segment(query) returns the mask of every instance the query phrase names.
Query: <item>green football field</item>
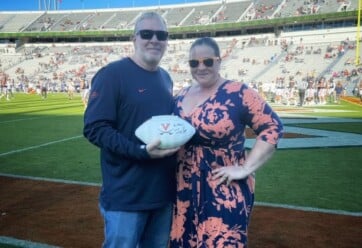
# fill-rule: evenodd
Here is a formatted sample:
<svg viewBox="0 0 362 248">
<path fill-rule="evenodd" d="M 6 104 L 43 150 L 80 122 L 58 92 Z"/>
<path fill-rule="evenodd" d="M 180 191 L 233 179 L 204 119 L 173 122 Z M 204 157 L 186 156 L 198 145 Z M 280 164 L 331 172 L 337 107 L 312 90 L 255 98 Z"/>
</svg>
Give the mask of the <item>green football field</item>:
<svg viewBox="0 0 362 248">
<path fill-rule="evenodd" d="M 0 175 L 23 176 L 51 180 L 70 180 L 82 183 L 101 184 L 98 149 L 89 143 L 82 135 L 83 115 L 84 109 L 79 95 L 70 101 L 64 93 L 49 94 L 47 99 L 43 101 L 39 95 L 18 94 L 10 101 L 0 100 Z M 362 216 L 362 169 L 361 165 L 362 157 L 362 146 L 345 146 L 292 149 L 284 148 L 277 151 L 269 163 L 257 172 L 256 201 L 261 204 L 290 206 L 298 208 L 326 210 Z M 362 135 L 362 106 L 343 102 L 341 105 L 328 105 L 305 108 L 305 113 L 300 109 L 296 110 L 300 118 L 319 117 L 352 118 L 358 122 L 318 123 L 299 123 L 291 125 L 294 126 Z M 293 107 L 288 112 L 293 113 Z M 312 109 L 318 107 L 318 112 Z M 281 117 L 286 113 L 280 112 Z"/>
</svg>

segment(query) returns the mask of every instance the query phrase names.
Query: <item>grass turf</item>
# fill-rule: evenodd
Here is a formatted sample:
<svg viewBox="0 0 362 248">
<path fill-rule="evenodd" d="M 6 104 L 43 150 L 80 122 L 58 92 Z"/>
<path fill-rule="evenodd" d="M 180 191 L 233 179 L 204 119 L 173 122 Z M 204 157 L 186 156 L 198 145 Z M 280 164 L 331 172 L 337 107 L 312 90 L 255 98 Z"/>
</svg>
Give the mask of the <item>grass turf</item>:
<svg viewBox="0 0 362 248">
<path fill-rule="evenodd" d="M 84 109 L 79 95 L 70 101 L 65 94 L 59 93 L 49 95 L 48 99 L 43 100 L 37 95 L 17 94 L 15 99 L 8 101 L 0 100 L 0 128 L 1 132 L 0 153 L 0 173 L 70 180 L 93 183 L 101 183 L 98 149 L 85 140 L 82 135 L 83 115 Z M 278 150 L 268 164 L 257 172 L 256 197 L 257 201 L 339 210 L 362 212 L 362 200 L 360 196 L 362 192 L 362 170 L 359 165 L 362 158 L 361 147 Z M 362 107 L 344 101 L 341 105 L 327 105 L 315 108 L 329 110 L 324 112 L 320 110 L 314 112 L 308 111 L 309 116 L 324 116 L 362 119 Z M 317 124 L 298 124 L 298 126 L 326 130 L 349 132 L 361 134 L 361 123 L 319 123 Z M 337 112 L 330 111 L 337 108 Z"/>
</svg>

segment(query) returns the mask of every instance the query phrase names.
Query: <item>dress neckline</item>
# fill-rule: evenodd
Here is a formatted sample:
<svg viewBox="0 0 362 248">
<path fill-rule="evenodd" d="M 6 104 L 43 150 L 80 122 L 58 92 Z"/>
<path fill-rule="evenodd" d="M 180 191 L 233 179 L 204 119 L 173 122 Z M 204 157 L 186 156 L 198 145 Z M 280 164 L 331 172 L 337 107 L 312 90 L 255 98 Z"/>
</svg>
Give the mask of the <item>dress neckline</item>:
<svg viewBox="0 0 362 248">
<path fill-rule="evenodd" d="M 213 97 L 217 94 L 224 85 L 230 81 L 231 80 L 226 80 L 218 86 L 214 91 L 214 92 L 207 97 L 204 101 L 194 107 L 187 113 L 186 112 L 183 107 L 183 102 L 185 97 L 188 93 L 192 86 L 187 87 L 182 95 L 182 97 L 180 101 L 181 104 L 180 105 L 181 111 L 183 116 L 188 117 L 190 117 L 196 110 L 197 109 L 201 107 Z"/>
</svg>

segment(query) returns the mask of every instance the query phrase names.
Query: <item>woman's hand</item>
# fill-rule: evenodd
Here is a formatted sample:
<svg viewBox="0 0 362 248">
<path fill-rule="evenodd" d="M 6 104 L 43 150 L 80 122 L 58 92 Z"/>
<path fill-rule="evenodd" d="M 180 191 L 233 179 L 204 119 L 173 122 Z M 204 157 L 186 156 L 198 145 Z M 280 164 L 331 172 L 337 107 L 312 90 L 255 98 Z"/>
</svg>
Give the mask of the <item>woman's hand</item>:
<svg viewBox="0 0 362 248">
<path fill-rule="evenodd" d="M 250 172 L 243 166 L 235 165 L 233 166 L 227 166 L 215 169 L 212 172 L 213 176 L 212 179 L 214 180 L 218 180 L 220 181 L 216 184 L 219 185 L 222 183 L 226 183 L 228 185 L 232 182 L 230 181 L 244 179 L 252 172 Z"/>
<path fill-rule="evenodd" d="M 253 173 L 266 163 L 271 157 L 275 150 L 275 145 L 266 142 L 261 140 L 256 140 L 256 141 L 252 149 L 248 154 L 245 161 L 243 165 L 225 166 L 212 170 L 213 177 L 212 178 L 216 180 L 219 180 L 218 185 L 224 182 L 229 185 L 232 180 L 238 180 L 246 178 L 249 175 Z"/>
</svg>

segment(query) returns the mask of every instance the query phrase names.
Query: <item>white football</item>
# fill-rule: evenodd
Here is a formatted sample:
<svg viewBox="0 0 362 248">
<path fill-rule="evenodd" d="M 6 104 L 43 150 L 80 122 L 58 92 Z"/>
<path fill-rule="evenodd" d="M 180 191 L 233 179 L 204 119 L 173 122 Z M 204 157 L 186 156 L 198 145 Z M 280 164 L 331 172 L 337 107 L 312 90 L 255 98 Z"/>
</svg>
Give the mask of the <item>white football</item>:
<svg viewBox="0 0 362 248">
<path fill-rule="evenodd" d="M 136 137 L 137 137 L 146 144 L 148 144 L 156 140 L 156 139 L 160 139 L 161 143 L 159 148 L 163 149 L 167 149 L 174 148 L 181 146 L 190 140 L 194 134 L 195 130 L 193 126 L 186 121 L 177 116 L 173 115 L 157 115 L 159 116 L 154 116 L 146 121 L 137 128 L 135 132 Z"/>
</svg>

